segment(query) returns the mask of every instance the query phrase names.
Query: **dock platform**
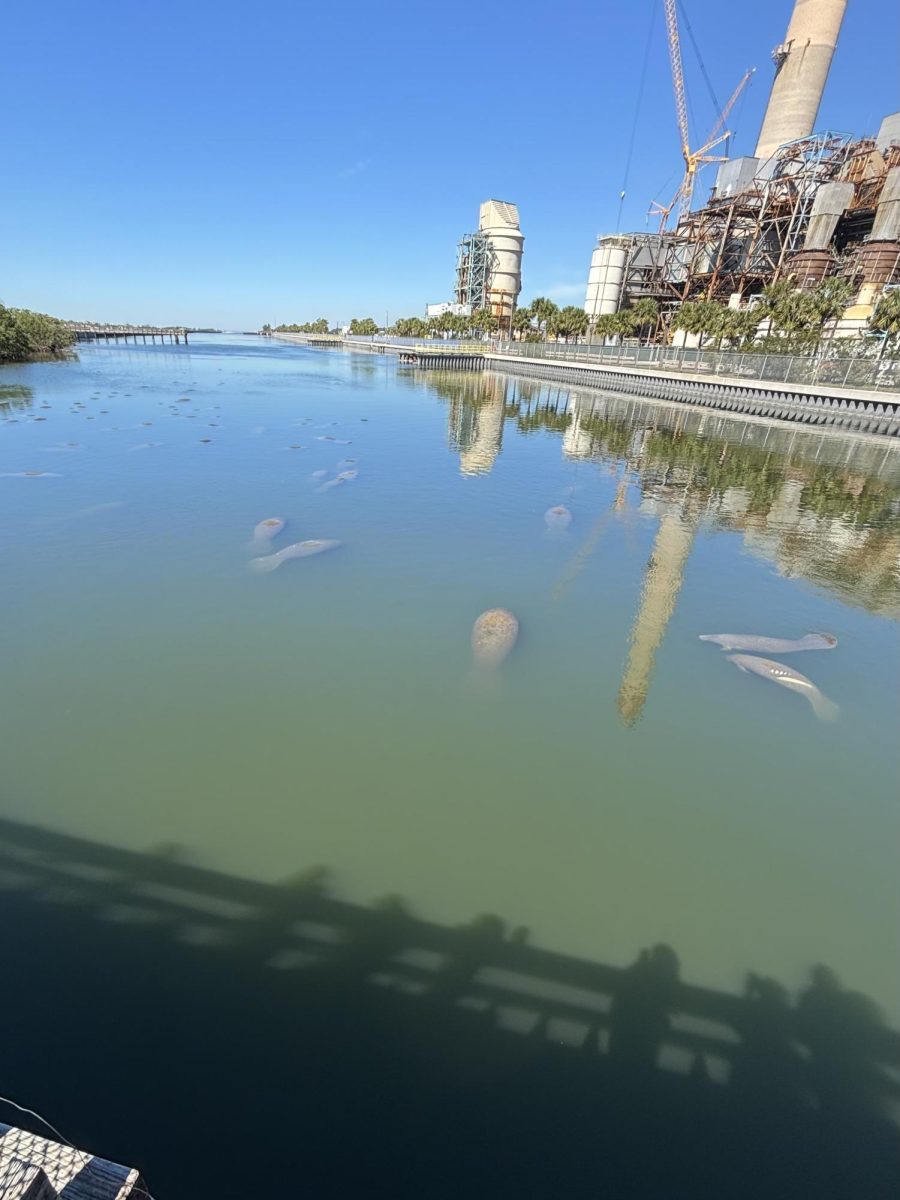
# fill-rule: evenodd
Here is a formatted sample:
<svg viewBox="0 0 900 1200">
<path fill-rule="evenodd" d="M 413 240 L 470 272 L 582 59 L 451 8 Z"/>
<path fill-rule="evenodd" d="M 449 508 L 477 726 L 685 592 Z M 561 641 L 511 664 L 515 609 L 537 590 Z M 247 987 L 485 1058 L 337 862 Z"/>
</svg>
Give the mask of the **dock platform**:
<svg viewBox="0 0 900 1200">
<path fill-rule="evenodd" d="M 0 1198 L 6 1200 L 144 1200 L 150 1193 L 137 1170 L 98 1157 L 70 1146 L 48 1140 L 23 1130 L 0 1123 Z"/>
</svg>

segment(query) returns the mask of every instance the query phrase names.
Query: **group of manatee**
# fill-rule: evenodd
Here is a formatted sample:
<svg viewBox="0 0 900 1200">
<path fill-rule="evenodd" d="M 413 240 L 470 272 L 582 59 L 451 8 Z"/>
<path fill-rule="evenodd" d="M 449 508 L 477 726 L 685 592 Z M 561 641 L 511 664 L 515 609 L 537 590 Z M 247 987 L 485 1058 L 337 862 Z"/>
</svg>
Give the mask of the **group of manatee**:
<svg viewBox="0 0 900 1200">
<path fill-rule="evenodd" d="M 252 558 L 247 567 L 255 573 L 266 573 L 274 571 L 289 560 L 316 555 L 336 548 L 341 545 L 340 541 L 332 539 L 311 539 L 289 545 L 278 551 L 265 555 L 259 555 Z M 255 551 L 265 549 L 285 528 L 286 522 L 283 518 L 271 517 L 259 522 L 255 527 L 249 549 Z"/>
<path fill-rule="evenodd" d="M 752 635 L 750 634 L 699 634 L 701 640 L 715 643 L 725 650 L 738 652 L 725 656 L 743 672 L 753 673 L 805 696 L 820 720 L 835 720 L 839 710 L 805 675 L 763 654 L 782 655 L 804 651 L 834 649 L 838 638 L 828 633 L 810 633 L 796 640 Z M 498 607 L 483 612 L 476 618 L 471 631 L 471 646 L 474 663 L 478 668 L 497 669 L 516 646 L 520 628 L 518 618 L 509 609 Z M 253 557 L 248 568 L 255 573 L 272 572 L 289 560 L 312 556 L 337 548 L 342 543 L 333 539 L 311 539 L 289 545 L 278 551 Z M 285 528 L 286 522 L 283 518 L 271 517 L 258 522 L 249 547 L 253 551 L 265 550 Z M 545 523 L 550 531 L 568 528 L 572 518 L 570 511 L 561 504 L 546 510 Z M 337 474 L 331 482 L 333 486 L 356 477 L 356 470 L 348 470 Z M 314 478 L 321 479 L 327 472 L 317 472 Z"/>
<path fill-rule="evenodd" d="M 827 633 L 810 633 L 797 640 L 730 634 L 699 635 L 701 640 L 713 642 L 727 650 L 740 652 L 725 656 L 743 672 L 753 673 L 805 696 L 821 721 L 833 721 L 839 714 L 838 706 L 824 695 L 812 681 L 799 672 L 773 659 L 762 656 L 761 652 L 781 655 L 803 651 L 832 650 L 837 644 L 837 638 Z"/>
</svg>

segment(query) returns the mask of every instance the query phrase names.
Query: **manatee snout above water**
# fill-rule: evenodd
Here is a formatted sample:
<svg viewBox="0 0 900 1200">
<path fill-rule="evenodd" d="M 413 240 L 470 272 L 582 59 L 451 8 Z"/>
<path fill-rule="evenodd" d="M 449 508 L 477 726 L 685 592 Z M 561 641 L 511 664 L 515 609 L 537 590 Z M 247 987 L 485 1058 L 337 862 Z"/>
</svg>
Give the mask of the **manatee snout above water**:
<svg viewBox="0 0 900 1200">
<path fill-rule="evenodd" d="M 274 571 L 289 560 L 316 555 L 336 548 L 341 545 L 340 541 L 331 539 L 313 539 L 293 544 L 273 554 L 252 559 L 248 565 L 249 569 L 256 573 L 264 573 Z"/>
<path fill-rule="evenodd" d="M 515 645 L 518 637 L 519 625 L 518 619 L 509 610 L 498 608 L 483 612 L 474 623 L 471 636 L 471 642 L 475 664 L 479 666 L 492 667 L 499 666 L 509 654 Z"/>
<path fill-rule="evenodd" d="M 544 517 L 545 523 L 549 529 L 564 529 L 568 527 L 572 520 L 572 515 L 570 511 L 566 506 L 559 505 L 550 508 L 545 512 Z"/>
<path fill-rule="evenodd" d="M 284 519 L 271 517 L 262 520 L 255 526 L 250 544 L 250 549 L 262 549 L 286 528 Z"/>
<path fill-rule="evenodd" d="M 809 633 L 800 639 L 794 640 L 747 635 L 727 634 L 699 635 L 700 640 L 712 642 L 727 650 L 773 653 L 789 653 L 812 650 L 824 650 L 833 649 L 839 640 L 833 635 L 824 633 Z"/>
</svg>

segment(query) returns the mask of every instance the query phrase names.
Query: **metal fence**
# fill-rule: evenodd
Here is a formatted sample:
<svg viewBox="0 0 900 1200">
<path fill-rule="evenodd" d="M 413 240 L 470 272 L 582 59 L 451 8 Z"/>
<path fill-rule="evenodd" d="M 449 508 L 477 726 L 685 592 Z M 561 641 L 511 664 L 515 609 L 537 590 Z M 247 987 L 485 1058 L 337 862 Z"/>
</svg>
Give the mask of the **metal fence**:
<svg viewBox="0 0 900 1200">
<path fill-rule="evenodd" d="M 520 357 L 641 368 L 817 387 L 860 389 L 883 391 L 900 391 L 900 362 L 893 360 L 769 354 L 720 350 L 701 350 L 683 347 L 541 343 L 504 343 L 495 348 L 502 354 Z"/>
</svg>

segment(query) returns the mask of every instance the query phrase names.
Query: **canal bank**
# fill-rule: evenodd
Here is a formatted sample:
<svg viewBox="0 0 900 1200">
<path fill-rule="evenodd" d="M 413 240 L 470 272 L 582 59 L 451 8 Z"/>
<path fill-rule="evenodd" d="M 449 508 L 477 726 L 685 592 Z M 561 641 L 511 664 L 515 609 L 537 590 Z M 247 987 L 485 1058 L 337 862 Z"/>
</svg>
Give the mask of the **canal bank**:
<svg viewBox="0 0 900 1200">
<path fill-rule="evenodd" d="M 896 437 L 900 434 L 900 394 L 864 389 L 850 389 L 783 382 L 771 382 L 745 377 L 681 371 L 677 374 L 664 368 L 634 367 L 567 360 L 555 361 L 502 351 L 486 353 L 486 365 L 508 372 L 561 382 L 606 389 L 647 398 L 727 411 L 737 415 L 808 424 L 850 432 Z"/>
<path fill-rule="evenodd" d="M 816 426 L 824 432 L 847 432 L 893 438 L 900 436 L 900 397 L 892 371 L 887 386 L 850 387 L 845 384 L 855 378 L 877 382 L 890 365 L 867 360 L 817 363 L 800 357 L 675 351 L 670 348 L 648 348 L 659 353 L 644 357 L 647 348 L 621 348 L 608 355 L 603 348 L 521 344 L 492 349 L 486 344 L 399 339 L 347 337 L 329 340 L 328 346 L 358 352 L 397 355 L 399 363 L 426 369 L 499 370 L 538 378 L 726 412 L 735 416 Z M 304 335 L 284 335 L 280 338 L 310 345 L 315 344 Z"/>
</svg>

